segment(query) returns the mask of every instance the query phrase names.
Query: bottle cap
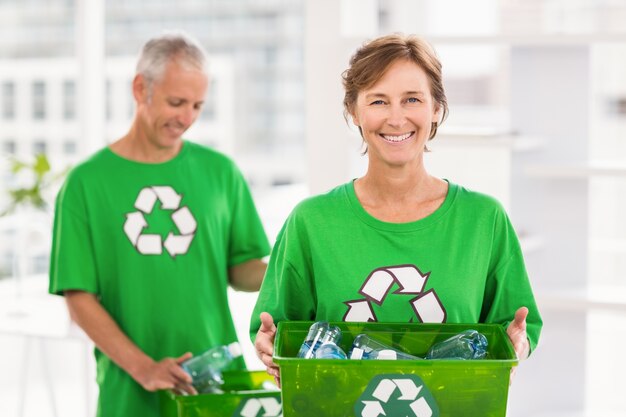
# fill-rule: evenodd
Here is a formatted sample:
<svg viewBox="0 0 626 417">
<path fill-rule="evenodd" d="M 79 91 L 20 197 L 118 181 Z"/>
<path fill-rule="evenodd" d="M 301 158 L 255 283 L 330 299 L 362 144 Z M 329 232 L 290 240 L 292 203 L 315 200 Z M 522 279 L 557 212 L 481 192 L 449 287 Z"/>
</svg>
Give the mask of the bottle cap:
<svg viewBox="0 0 626 417">
<path fill-rule="evenodd" d="M 383 349 L 378 352 L 377 359 L 380 360 L 395 360 L 397 359 L 397 355 L 395 351 L 390 349 Z"/>
<path fill-rule="evenodd" d="M 242 350 L 240 345 L 239 342 L 233 342 L 228 345 L 228 349 L 232 356 L 234 357 L 238 357 L 242 355 Z"/>
<path fill-rule="evenodd" d="M 364 350 L 357 347 L 354 347 L 350 355 L 350 359 L 362 359 L 364 351 Z"/>
</svg>

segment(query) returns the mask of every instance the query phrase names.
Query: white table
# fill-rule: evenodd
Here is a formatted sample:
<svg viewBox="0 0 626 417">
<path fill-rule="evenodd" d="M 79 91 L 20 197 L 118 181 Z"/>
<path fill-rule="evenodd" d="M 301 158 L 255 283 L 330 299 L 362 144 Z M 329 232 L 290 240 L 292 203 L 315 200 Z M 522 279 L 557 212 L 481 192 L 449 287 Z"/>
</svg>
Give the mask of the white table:
<svg viewBox="0 0 626 417">
<path fill-rule="evenodd" d="M 84 345 L 84 381 L 86 404 L 86 417 L 91 413 L 90 375 L 89 370 L 93 345 L 80 328 L 71 321 L 63 297 L 54 296 L 47 293 L 47 276 L 40 275 L 25 278 L 18 287 L 13 279 L 4 279 L 0 281 L 0 333 L 19 336 L 23 338 L 25 343 L 21 358 L 19 381 L 19 393 L 18 416 L 23 417 L 25 402 L 29 385 L 27 379 L 29 362 L 29 356 L 37 354 L 41 355 L 42 370 L 53 416 L 58 416 L 53 381 L 48 366 L 49 360 L 45 343 L 50 340 L 70 340 Z"/>
</svg>

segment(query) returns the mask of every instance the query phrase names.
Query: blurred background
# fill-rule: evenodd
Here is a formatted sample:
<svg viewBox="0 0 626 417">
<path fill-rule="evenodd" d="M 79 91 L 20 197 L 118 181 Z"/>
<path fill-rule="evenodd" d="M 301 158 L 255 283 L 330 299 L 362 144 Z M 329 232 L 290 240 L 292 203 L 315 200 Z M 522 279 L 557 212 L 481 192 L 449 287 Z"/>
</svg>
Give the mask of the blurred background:
<svg viewBox="0 0 626 417">
<path fill-rule="evenodd" d="M 626 415 L 621 352 L 626 343 L 626 109 L 626 1 L 615 0 L 233 0 L 0 0 L 0 337 L 0 416 L 92 416 L 97 395 L 90 342 L 69 321 L 62 299 L 46 295 L 53 201 L 67 169 L 125 133 L 135 111 L 130 86 L 139 49 L 148 38 L 165 30 L 184 30 L 198 38 L 210 54 L 211 84 L 202 116 L 184 137 L 222 151 L 236 160 L 249 182 L 271 242 L 294 204 L 309 195 L 320 193 L 363 174 L 367 161 L 360 153 L 361 137 L 343 120 L 341 77 L 351 54 L 365 39 L 392 32 L 417 33 L 433 43 L 442 62 L 450 113 L 425 160 L 431 173 L 497 197 L 509 211 L 521 240 L 527 265 L 545 323 L 540 345 L 529 361 L 522 363 L 509 393 L 509 417 L 609 417 Z M 250 369 L 261 369 L 246 332 L 256 294 L 230 293 L 230 301 Z"/>
</svg>

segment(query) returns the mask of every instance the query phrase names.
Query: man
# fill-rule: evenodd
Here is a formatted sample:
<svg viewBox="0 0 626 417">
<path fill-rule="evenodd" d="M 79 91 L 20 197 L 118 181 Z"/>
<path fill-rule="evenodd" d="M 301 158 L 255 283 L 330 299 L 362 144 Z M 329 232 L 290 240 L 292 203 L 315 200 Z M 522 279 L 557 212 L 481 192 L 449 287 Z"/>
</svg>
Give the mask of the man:
<svg viewBox="0 0 626 417">
<path fill-rule="evenodd" d="M 137 109 L 132 125 L 126 135 L 72 170 L 57 197 L 49 292 L 65 296 L 71 317 L 95 343 L 99 389 L 98 416 L 159 416 L 157 390 L 166 388 L 195 394 L 190 378 L 179 365 L 184 360 L 211 347 L 235 342 L 236 335 L 227 300 L 227 285 L 243 291 L 258 291 L 266 266 L 261 259 L 269 253 L 269 244 L 243 177 L 230 159 L 212 150 L 180 138 L 199 116 L 207 90 L 206 57 L 201 47 L 186 35 L 170 34 L 151 39 L 142 49 L 132 87 Z"/>
</svg>

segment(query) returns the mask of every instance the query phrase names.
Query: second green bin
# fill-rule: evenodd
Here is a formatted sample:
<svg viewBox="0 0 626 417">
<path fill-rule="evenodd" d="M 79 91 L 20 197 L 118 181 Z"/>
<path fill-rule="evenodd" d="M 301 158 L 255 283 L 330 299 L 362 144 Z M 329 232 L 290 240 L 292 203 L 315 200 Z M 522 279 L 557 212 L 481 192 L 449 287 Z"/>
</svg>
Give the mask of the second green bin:
<svg viewBox="0 0 626 417">
<path fill-rule="evenodd" d="M 280 397 L 280 391 L 264 390 L 264 382 L 273 382 L 273 378 L 264 371 L 230 371 L 224 373 L 224 394 L 203 394 L 183 396 L 177 395 L 170 391 L 162 391 L 160 398 L 161 416 L 166 417 L 244 417 L 255 416 L 278 417 L 282 416 Z"/>
</svg>

